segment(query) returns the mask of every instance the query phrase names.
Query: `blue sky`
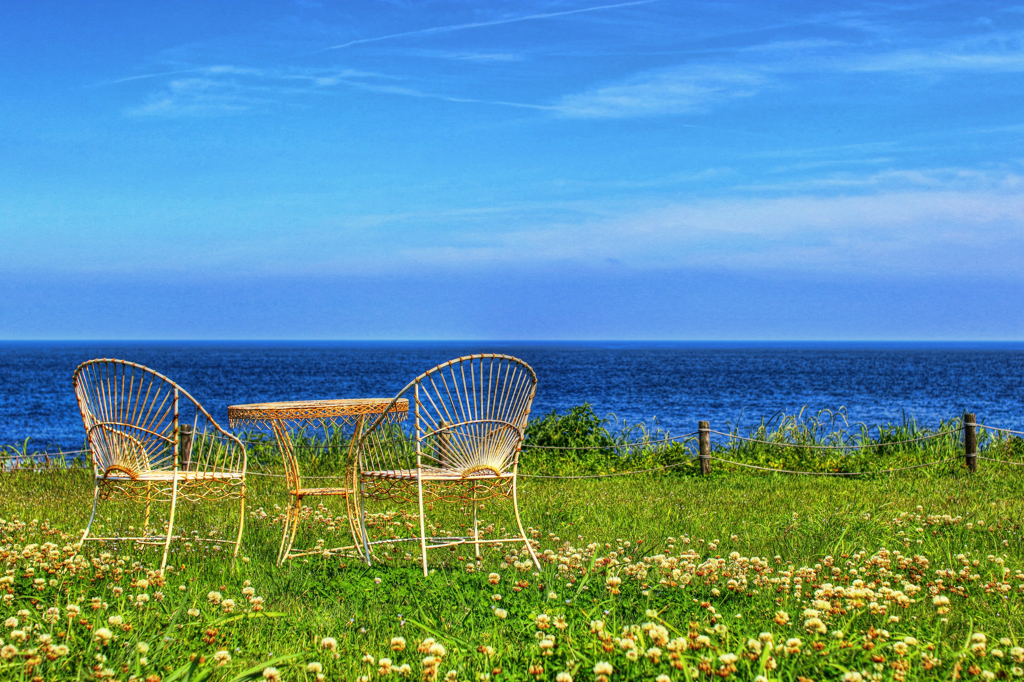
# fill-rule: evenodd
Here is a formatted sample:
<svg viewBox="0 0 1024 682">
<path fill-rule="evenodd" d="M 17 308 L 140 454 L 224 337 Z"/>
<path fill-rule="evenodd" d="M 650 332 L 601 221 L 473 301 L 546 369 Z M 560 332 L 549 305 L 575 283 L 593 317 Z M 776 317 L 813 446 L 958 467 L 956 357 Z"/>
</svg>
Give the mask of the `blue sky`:
<svg viewBox="0 0 1024 682">
<path fill-rule="evenodd" d="M 1024 4 L 984 2 L 854 3 L 484 1 L 6 3 L 0 11 L 0 274 L 0 338 L 203 339 L 507 339 L 1020 340 L 1024 327 Z"/>
</svg>

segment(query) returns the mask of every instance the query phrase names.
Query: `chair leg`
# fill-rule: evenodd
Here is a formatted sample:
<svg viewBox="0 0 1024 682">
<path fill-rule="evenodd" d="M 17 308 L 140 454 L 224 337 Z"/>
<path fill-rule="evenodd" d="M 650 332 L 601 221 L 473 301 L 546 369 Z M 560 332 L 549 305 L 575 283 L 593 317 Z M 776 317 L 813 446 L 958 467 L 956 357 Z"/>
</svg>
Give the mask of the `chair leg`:
<svg viewBox="0 0 1024 682">
<path fill-rule="evenodd" d="M 235 549 L 233 554 L 233 558 L 237 558 L 240 550 L 244 527 L 246 500 L 246 489 L 243 482 L 241 493 L 241 499 L 240 520 L 239 529 L 235 545 Z"/>
<path fill-rule="evenodd" d="M 478 520 L 477 483 L 472 483 L 473 497 L 473 527 L 474 533 L 475 555 L 477 559 L 481 559 Z"/>
<path fill-rule="evenodd" d="M 526 535 L 522 522 L 518 505 L 517 490 L 517 476 L 513 476 L 512 489 L 512 494 L 514 510 L 516 519 L 520 533 L 530 554 L 534 564 L 539 571 L 541 567 L 539 561 L 535 553 L 530 540 Z"/>
<path fill-rule="evenodd" d="M 372 555 L 370 542 L 366 526 L 366 503 L 365 484 L 360 481 L 359 490 L 359 501 L 360 527 L 365 561 L 368 566 L 372 566 Z"/>
<path fill-rule="evenodd" d="M 148 529 L 150 517 L 152 498 L 152 483 L 147 481 L 146 488 L 146 502 L 144 518 L 143 532 L 143 536 L 148 535 Z"/>
<path fill-rule="evenodd" d="M 352 466 L 351 471 L 351 477 L 347 483 L 348 487 L 348 493 L 344 496 L 345 500 L 347 521 L 349 526 L 352 539 L 359 556 L 365 559 L 363 540 L 359 531 L 356 518 L 357 511 L 354 496 L 359 495 L 358 472 L 356 468 Z"/>
<path fill-rule="evenodd" d="M 173 536 L 173 525 L 176 508 L 178 485 L 177 477 L 175 476 L 172 486 L 172 492 L 171 505 L 166 537 L 164 546 L 164 550 L 161 565 L 161 572 L 166 566 L 169 550 L 169 546 Z"/>
<path fill-rule="evenodd" d="M 288 541 L 287 548 L 282 559 L 282 562 L 288 559 L 293 547 L 301 516 L 302 502 L 302 497 L 296 497 L 294 509 L 294 513 L 291 528 L 291 533 Z"/>
<path fill-rule="evenodd" d="M 423 486 L 422 479 L 417 476 L 418 490 L 418 500 L 420 523 L 420 539 L 422 558 L 422 565 L 424 578 L 428 575 L 427 560 L 427 552 L 425 532 L 425 513 L 423 499 Z"/>
<path fill-rule="evenodd" d="M 285 511 L 285 517 L 283 524 L 282 540 L 279 546 L 279 550 L 276 561 L 276 565 L 280 566 L 283 564 L 285 553 L 285 547 L 291 526 L 292 520 L 293 500 L 290 498 Z"/>
<path fill-rule="evenodd" d="M 95 517 L 97 509 L 99 491 L 100 487 L 98 481 L 94 488 L 94 498 L 91 515 L 79 543 L 84 542 L 88 535 Z"/>
<path fill-rule="evenodd" d="M 355 493 L 350 491 L 345 497 L 346 507 L 346 515 L 351 535 L 355 548 L 361 557 L 365 558 L 362 545 L 362 539 L 355 522 L 355 510 L 351 498 Z"/>
</svg>

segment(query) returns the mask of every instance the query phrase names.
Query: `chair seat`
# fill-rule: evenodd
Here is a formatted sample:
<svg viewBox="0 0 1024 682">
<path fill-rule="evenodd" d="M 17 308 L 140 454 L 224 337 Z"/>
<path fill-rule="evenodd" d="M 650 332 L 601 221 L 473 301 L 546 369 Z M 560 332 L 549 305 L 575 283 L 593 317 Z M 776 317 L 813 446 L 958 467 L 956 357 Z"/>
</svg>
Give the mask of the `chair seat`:
<svg viewBox="0 0 1024 682">
<path fill-rule="evenodd" d="M 296 490 L 290 492 L 297 497 L 314 496 L 349 495 L 355 493 L 352 489 L 343 487 L 333 488 L 323 487 L 325 488 L 303 488 Z"/>
<path fill-rule="evenodd" d="M 466 481 L 502 478 L 513 478 L 513 472 L 504 472 L 496 476 L 492 470 L 477 471 L 464 477 L 461 470 L 444 469 L 424 467 L 421 470 L 423 480 L 449 481 L 468 480 Z M 402 469 L 396 470 L 363 471 L 359 474 L 365 478 L 373 478 L 399 480 L 417 480 L 417 469 Z"/>
<path fill-rule="evenodd" d="M 155 470 L 138 472 L 134 477 L 125 472 L 118 470 L 113 470 L 104 479 L 109 481 L 172 482 L 176 475 L 178 482 L 191 482 L 217 480 L 244 480 L 244 472 L 230 472 L 220 471 L 216 472 L 196 471 L 180 471 L 176 473 L 172 470 Z M 104 478 L 101 474 L 100 479 Z"/>
</svg>

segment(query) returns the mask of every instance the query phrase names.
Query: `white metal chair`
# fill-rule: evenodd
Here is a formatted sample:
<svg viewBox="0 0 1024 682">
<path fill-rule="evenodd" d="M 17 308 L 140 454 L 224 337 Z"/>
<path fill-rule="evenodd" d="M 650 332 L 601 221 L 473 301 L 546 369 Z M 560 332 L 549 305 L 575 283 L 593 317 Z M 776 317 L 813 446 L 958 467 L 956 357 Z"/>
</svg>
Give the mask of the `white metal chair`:
<svg viewBox="0 0 1024 682">
<path fill-rule="evenodd" d="M 389 499 L 402 496 L 402 490 L 416 487 L 423 572 L 427 574 L 427 550 L 468 542 L 470 538 L 427 538 L 424 497 L 473 501 L 473 538 L 477 558 L 481 542 L 477 518 L 478 501 L 492 497 L 511 496 L 519 533 L 518 538 L 488 539 L 484 542 L 523 542 L 536 566 L 540 565 L 520 519 L 517 478 L 519 453 L 537 382 L 535 371 L 524 361 L 502 354 L 479 354 L 453 359 L 418 376 L 396 395 L 392 403 L 408 399 L 412 403 L 414 417 L 408 431 L 401 424 L 385 419 L 386 411 L 359 434 L 356 443 L 356 478 L 360 487 L 360 530 L 368 564 L 371 560 L 371 545 L 366 528 L 366 498 Z"/>
<path fill-rule="evenodd" d="M 238 554 L 244 529 L 246 456 L 245 447 L 238 438 L 221 428 L 194 398 L 166 377 L 141 365 L 123 360 L 97 359 L 82 364 L 74 371 L 73 382 L 87 437 L 94 473 L 94 503 L 82 540 L 124 540 L 164 544 L 161 568 L 166 566 L 179 499 L 195 504 L 202 500 L 239 499 L 241 504 L 234 556 Z M 118 497 L 146 504 L 142 536 L 89 537 L 100 499 L 112 500 Z M 170 502 L 166 533 L 153 535 L 148 533 L 152 502 Z M 221 542 L 219 538 L 189 537 L 190 540 Z"/>
</svg>

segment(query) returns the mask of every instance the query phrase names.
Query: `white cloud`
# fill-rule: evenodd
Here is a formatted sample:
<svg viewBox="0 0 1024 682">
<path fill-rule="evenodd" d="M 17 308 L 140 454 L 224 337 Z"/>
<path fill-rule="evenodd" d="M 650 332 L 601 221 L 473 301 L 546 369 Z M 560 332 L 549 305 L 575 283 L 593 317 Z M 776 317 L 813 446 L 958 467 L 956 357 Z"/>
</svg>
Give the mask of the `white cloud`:
<svg viewBox="0 0 1024 682">
<path fill-rule="evenodd" d="M 637 74 L 619 82 L 597 87 L 580 93 L 563 96 L 553 107 L 558 115 L 569 118 L 615 118 L 703 112 L 712 105 L 736 98 L 752 96 L 766 87 L 768 82 L 763 75 L 751 69 L 740 67 L 683 65 L 676 67 Z"/>
<path fill-rule="evenodd" d="M 1024 195 L 1020 178 L 1009 177 L 999 186 L 965 191 L 948 188 L 893 190 L 858 196 L 800 196 L 679 202 L 645 209 L 620 210 L 610 217 L 533 223 L 504 233 L 485 232 L 422 246 L 408 246 L 391 255 L 390 267 L 470 268 L 530 263 L 597 265 L 615 260 L 637 271 L 678 267 L 722 271 L 751 272 L 779 270 L 862 275 L 898 274 L 914 277 L 948 272 L 960 276 L 988 275 L 1019 280 L 1024 274 L 1018 265 L 1024 257 Z"/>
<path fill-rule="evenodd" d="M 393 82 L 396 78 L 383 74 L 346 68 L 336 69 L 294 69 L 260 68 L 221 64 L 193 68 L 173 73 L 188 73 L 189 77 L 173 78 L 148 96 L 146 103 L 129 109 L 126 113 L 131 116 L 199 116 L 232 114 L 272 105 L 290 98 L 322 92 L 340 85 L 371 88 L 376 87 L 367 82 L 382 83 Z M 115 84 L 150 76 L 119 79 Z M 379 85 L 380 90 L 397 89 L 388 85 Z M 156 77 L 164 74 L 152 74 Z"/>
<path fill-rule="evenodd" d="M 939 51 L 916 51 L 908 50 L 893 52 L 859 60 L 850 66 L 850 71 L 877 72 L 977 71 L 988 72 L 1017 72 L 1024 71 L 1024 52 L 955 53 Z"/>
<path fill-rule="evenodd" d="M 479 104 L 550 111 L 551 106 L 439 94 L 397 84 L 406 80 L 401 77 L 352 69 L 301 69 L 257 68 L 228 65 L 213 65 L 173 72 L 177 74 L 186 73 L 191 77 L 172 79 L 148 96 L 146 103 L 126 110 L 128 116 L 204 116 L 233 114 L 276 105 L 298 97 L 327 92 L 343 87 L 399 96 L 440 100 L 455 103 Z M 116 80 L 112 84 L 156 77 L 168 74 L 153 74 Z"/>
</svg>

